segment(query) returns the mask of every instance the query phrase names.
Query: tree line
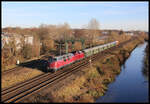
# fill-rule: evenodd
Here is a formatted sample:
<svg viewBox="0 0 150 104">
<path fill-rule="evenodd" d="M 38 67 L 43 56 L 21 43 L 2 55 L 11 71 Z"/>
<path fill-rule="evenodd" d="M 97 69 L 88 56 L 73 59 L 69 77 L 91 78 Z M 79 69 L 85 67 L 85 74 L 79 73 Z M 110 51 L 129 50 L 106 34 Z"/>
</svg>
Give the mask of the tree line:
<svg viewBox="0 0 150 104">
<path fill-rule="evenodd" d="M 110 30 L 108 32 L 109 36 L 103 41 L 99 41 L 99 38 L 102 34 L 100 28 L 100 23 L 94 18 L 93 18 L 82 28 L 84 29 L 71 29 L 70 25 L 66 22 L 62 24 L 55 25 L 47 24 L 42 24 L 38 27 L 27 28 L 15 27 L 7 27 L 2 29 L 2 32 L 6 32 L 9 33 L 13 37 L 9 43 L 4 45 L 2 49 L 2 55 L 1 59 L 2 69 L 9 65 L 17 63 L 16 62 L 16 60 L 24 61 L 30 59 L 34 57 L 38 57 L 42 55 L 50 53 L 51 54 L 57 55 L 61 55 L 65 53 L 66 51 L 65 45 L 66 46 L 67 44 L 68 48 L 68 52 L 70 52 L 82 49 L 84 44 L 84 48 L 89 48 L 94 46 L 97 45 L 103 44 L 117 40 L 121 42 L 125 41 L 131 38 L 133 36 L 127 35 L 124 34 L 126 33 L 122 30 L 118 31 L 114 31 Z M 27 44 L 25 41 L 25 37 L 26 35 L 33 36 L 33 44 Z M 21 39 L 20 37 L 21 42 L 18 44 L 16 44 L 15 36 L 14 38 L 12 34 L 17 34 L 21 36 Z M 139 34 L 142 36 L 140 37 L 145 37 L 145 33 L 143 32 Z M 18 50 L 16 45 L 20 45 L 21 48 Z"/>
</svg>

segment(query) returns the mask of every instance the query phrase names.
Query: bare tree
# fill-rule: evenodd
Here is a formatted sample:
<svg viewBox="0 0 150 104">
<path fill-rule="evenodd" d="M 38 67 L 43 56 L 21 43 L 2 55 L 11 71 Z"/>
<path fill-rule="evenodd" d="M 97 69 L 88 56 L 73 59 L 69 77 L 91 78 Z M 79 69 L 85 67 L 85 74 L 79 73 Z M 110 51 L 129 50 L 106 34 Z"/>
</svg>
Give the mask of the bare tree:
<svg viewBox="0 0 150 104">
<path fill-rule="evenodd" d="M 37 33 L 39 40 L 42 44 L 41 50 L 41 54 L 44 54 L 50 51 L 54 46 L 54 42 L 52 38 L 53 38 L 55 34 L 53 34 L 54 32 L 53 33 L 54 26 L 52 25 L 48 25 L 42 24 L 40 25 L 38 30 L 39 30 Z M 39 47 L 38 45 L 37 47 Z"/>
<path fill-rule="evenodd" d="M 99 23 L 96 19 L 92 18 L 89 22 L 87 27 L 88 31 L 89 35 L 88 33 L 89 36 L 88 36 L 91 41 L 90 44 L 91 42 L 90 46 L 93 46 L 99 34 L 98 32 L 99 28 Z"/>
<path fill-rule="evenodd" d="M 38 56 L 39 58 L 40 54 L 40 40 L 37 35 L 34 34 L 33 37 L 34 35 L 33 42 L 33 52 L 34 56 Z"/>
<path fill-rule="evenodd" d="M 85 37 L 91 48 L 95 43 L 97 38 L 100 34 L 99 25 L 99 23 L 96 19 L 92 18 L 87 25 L 85 30 L 84 31 Z"/>
<path fill-rule="evenodd" d="M 92 18 L 89 22 L 87 26 L 87 30 L 85 30 L 86 36 L 88 38 L 86 38 L 88 41 L 90 45 L 91 48 L 94 44 L 95 42 L 95 41 L 99 34 L 98 32 L 99 28 L 99 22 L 94 18 Z M 91 57 L 89 61 L 90 61 L 91 64 Z"/>
<path fill-rule="evenodd" d="M 68 23 L 65 23 L 57 26 L 58 30 L 58 34 L 57 39 L 59 42 L 60 50 L 60 54 L 61 56 L 62 47 L 62 43 L 65 43 L 67 49 L 68 46 L 66 45 L 68 45 L 67 40 L 69 40 L 72 36 L 73 38 L 72 32 Z M 67 54 L 67 50 L 66 48 L 66 52 Z"/>
<path fill-rule="evenodd" d="M 9 41 L 9 45 L 11 50 L 12 56 L 16 56 L 17 50 L 16 41 L 15 36 L 12 36 L 11 39 L 11 41 Z"/>
<path fill-rule="evenodd" d="M 39 37 L 41 41 L 49 37 L 47 37 L 47 36 L 49 32 L 48 33 L 48 29 L 46 25 L 45 24 L 41 24 L 39 27 L 39 29 L 37 33 L 37 34 Z"/>
</svg>

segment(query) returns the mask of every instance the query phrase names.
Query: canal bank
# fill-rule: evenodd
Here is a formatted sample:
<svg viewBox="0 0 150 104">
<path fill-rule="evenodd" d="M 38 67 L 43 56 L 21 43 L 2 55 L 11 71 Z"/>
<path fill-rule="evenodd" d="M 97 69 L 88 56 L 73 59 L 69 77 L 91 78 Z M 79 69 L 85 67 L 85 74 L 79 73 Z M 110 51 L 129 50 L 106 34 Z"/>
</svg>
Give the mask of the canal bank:
<svg viewBox="0 0 150 104">
<path fill-rule="evenodd" d="M 97 99 L 96 102 L 148 102 L 148 79 L 145 79 L 145 77 L 142 72 L 143 65 L 144 65 L 143 63 L 145 51 L 144 52 L 147 43 L 145 42 L 144 44 L 140 45 L 132 51 L 131 55 L 130 56 L 126 61 L 124 65 L 121 66 L 121 73 L 117 76 L 115 81 L 112 83 L 108 85 L 108 90 L 105 95 Z"/>
</svg>

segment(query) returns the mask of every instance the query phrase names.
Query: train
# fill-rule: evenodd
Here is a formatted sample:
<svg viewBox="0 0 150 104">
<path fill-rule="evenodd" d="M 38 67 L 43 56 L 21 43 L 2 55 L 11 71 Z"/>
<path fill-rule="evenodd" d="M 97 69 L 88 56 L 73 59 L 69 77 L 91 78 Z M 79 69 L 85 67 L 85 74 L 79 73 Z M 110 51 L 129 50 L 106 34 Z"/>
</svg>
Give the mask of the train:
<svg viewBox="0 0 150 104">
<path fill-rule="evenodd" d="M 112 47 L 117 46 L 119 43 L 119 41 L 113 41 L 115 42 L 111 42 L 103 45 L 96 46 L 91 48 L 85 49 L 81 51 L 77 51 L 70 53 L 65 54 L 63 55 L 52 57 L 52 56 L 48 58 L 48 62 L 46 70 L 49 71 L 55 72 L 60 69 L 66 66 L 78 61 L 83 59 L 84 58 L 89 57 L 100 52 Z"/>
</svg>

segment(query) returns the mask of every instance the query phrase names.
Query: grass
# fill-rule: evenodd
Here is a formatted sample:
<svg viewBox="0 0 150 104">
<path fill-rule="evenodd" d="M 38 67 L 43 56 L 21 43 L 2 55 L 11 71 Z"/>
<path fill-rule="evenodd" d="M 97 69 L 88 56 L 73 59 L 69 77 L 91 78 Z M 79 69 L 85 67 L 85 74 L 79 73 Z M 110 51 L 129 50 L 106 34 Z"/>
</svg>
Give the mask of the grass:
<svg viewBox="0 0 150 104">
<path fill-rule="evenodd" d="M 96 98 L 98 96 L 104 95 L 103 94 L 97 91 L 93 90 L 90 90 L 92 91 L 89 91 L 89 93 L 92 97 Z"/>
<path fill-rule="evenodd" d="M 2 82 L 1 87 L 3 88 L 8 87 L 22 81 L 24 81 L 28 79 L 32 78 L 38 75 L 44 73 L 38 70 L 30 69 L 25 68 L 27 69 L 21 69 L 25 71 L 21 71 L 21 70 L 16 73 L 12 73 L 8 75 L 2 75 Z"/>
<path fill-rule="evenodd" d="M 60 90 L 55 92 L 55 96 L 62 98 L 65 98 L 63 99 L 67 98 L 67 99 L 73 96 L 76 96 L 74 95 L 79 93 L 77 92 L 79 92 L 81 87 L 83 88 L 84 87 L 83 84 L 85 82 L 85 78 L 83 77 L 79 77 L 81 78 L 77 78 L 68 85 L 67 87 L 63 88 L 64 87 L 60 88 Z M 75 83 L 77 84 L 74 84 Z"/>
<path fill-rule="evenodd" d="M 95 67 L 92 67 L 91 71 L 88 72 L 88 77 L 91 79 L 99 76 L 99 73 L 97 71 Z"/>
<path fill-rule="evenodd" d="M 15 64 L 11 64 L 13 65 L 5 66 L 4 67 L 2 70 L 2 72 L 16 67 L 18 66 Z"/>
</svg>

